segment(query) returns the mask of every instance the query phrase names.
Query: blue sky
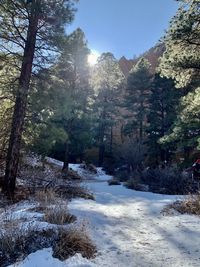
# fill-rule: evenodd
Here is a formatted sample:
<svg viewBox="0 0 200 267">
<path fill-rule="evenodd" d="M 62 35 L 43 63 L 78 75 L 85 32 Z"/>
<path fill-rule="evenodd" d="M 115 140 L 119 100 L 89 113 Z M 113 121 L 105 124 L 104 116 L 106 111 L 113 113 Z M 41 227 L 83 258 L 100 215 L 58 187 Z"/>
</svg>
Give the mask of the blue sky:
<svg viewBox="0 0 200 267">
<path fill-rule="evenodd" d="M 163 35 L 169 24 L 170 19 L 176 12 L 178 5 L 175 0 L 80 0 L 77 6 L 78 10 L 73 23 L 68 30 L 70 32 L 78 27 L 79 27 L 85 32 L 88 42 L 89 48 L 100 53 L 105 52 L 111 52 L 118 58 L 125 56 L 128 58 L 133 58 L 133 56 L 141 54 L 156 44 L 160 37 Z"/>
</svg>

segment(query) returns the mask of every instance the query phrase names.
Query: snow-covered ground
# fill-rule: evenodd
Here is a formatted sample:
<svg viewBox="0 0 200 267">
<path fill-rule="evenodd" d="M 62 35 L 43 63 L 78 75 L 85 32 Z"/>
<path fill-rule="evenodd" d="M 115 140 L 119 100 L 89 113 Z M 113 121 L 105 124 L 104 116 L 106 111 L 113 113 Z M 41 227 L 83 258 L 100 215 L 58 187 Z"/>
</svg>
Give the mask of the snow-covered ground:
<svg viewBox="0 0 200 267">
<path fill-rule="evenodd" d="M 88 222 L 88 227 L 92 238 L 97 246 L 98 252 L 97 257 L 92 260 L 83 259 L 80 255 L 76 255 L 63 263 L 51 256 L 51 249 L 45 249 L 29 255 L 18 267 L 82 267 L 104 267 L 132 267 L 136 266 L 147 267 L 161 267 L 200 266 L 200 218 L 195 216 L 175 214 L 164 216 L 161 212 L 164 207 L 176 199 L 176 196 L 170 196 L 130 190 L 122 186 L 110 186 L 104 181 L 110 179 L 100 169 L 95 180 L 86 184 L 94 193 L 97 201 L 79 199 L 73 200 L 69 205 L 69 210 L 81 220 Z M 70 166 L 80 172 L 79 167 L 75 165 Z"/>
</svg>

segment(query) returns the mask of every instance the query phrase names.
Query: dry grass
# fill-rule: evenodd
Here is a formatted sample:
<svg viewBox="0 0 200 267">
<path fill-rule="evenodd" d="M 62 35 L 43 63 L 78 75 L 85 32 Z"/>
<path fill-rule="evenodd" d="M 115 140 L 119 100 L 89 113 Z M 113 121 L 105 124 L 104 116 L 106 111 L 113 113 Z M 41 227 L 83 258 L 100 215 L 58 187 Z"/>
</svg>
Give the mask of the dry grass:
<svg viewBox="0 0 200 267">
<path fill-rule="evenodd" d="M 8 224 L 6 228 L 0 230 L 0 266 L 5 267 L 17 262 L 18 260 L 22 260 L 29 254 L 41 249 L 51 247 L 53 248 L 53 256 L 61 260 L 64 260 L 77 253 L 81 253 L 83 257 L 90 258 L 95 257 L 96 249 L 92 242 L 88 236 L 84 228 L 79 229 L 74 226 L 73 228 L 65 227 L 43 229 L 32 227 L 31 224 L 27 227 L 19 227 L 19 224 L 14 225 L 16 224 Z"/>
<path fill-rule="evenodd" d="M 34 229 L 30 228 L 32 227 L 24 229 L 22 226 L 21 229 L 18 225 L 18 227 L 16 227 L 4 230 L 1 230 L 0 235 L 0 265 L 1 267 L 5 267 L 16 262 L 16 260 L 20 259 L 24 259 L 27 255 L 40 249 L 50 247 L 55 239 L 56 235 L 54 231 L 50 229 L 45 230 L 41 231 Z"/>
<path fill-rule="evenodd" d="M 68 211 L 66 206 L 59 206 L 58 208 L 57 204 L 55 207 L 49 208 L 46 209 L 44 217 L 45 221 L 52 224 L 62 225 L 72 223 L 76 221 L 76 217 L 75 216 L 70 214 Z"/>
<path fill-rule="evenodd" d="M 45 190 L 42 190 L 36 191 L 35 196 L 36 201 L 38 201 L 39 202 L 41 206 L 46 206 L 50 204 L 55 204 L 57 201 L 57 195 L 54 189 L 49 189 Z"/>
<path fill-rule="evenodd" d="M 200 216 L 200 191 L 196 194 L 192 194 L 187 197 L 182 201 L 177 201 L 171 205 L 172 208 L 183 214 L 185 213 L 192 214 Z"/>
<path fill-rule="evenodd" d="M 21 229 L 20 229 L 17 231 L 12 231 L 11 227 L 10 229 L 6 231 L 2 231 L 0 234 L 0 263 L 2 263 L 3 258 L 5 258 L 9 256 L 7 255 L 12 255 L 16 253 L 17 249 L 21 249 L 24 245 L 24 240 Z"/>
<path fill-rule="evenodd" d="M 173 210 L 177 211 L 182 214 L 186 214 L 184 213 L 196 215 L 200 216 L 200 191 L 196 194 L 191 194 L 186 197 L 186 198 L 181 201 L 177 201 L 165 207 L 162 212 L 165 215 L 169 215 L 173 214 Z"/>
<path fill-rule="evenodd" d="M 85 230 L 86 229 L 79 229 L 73 228 L 75 229 L 60 229 L 58 236 L 58 239 L 53 248 L 53 256 L 63 261 L 70 257 L 75 255 L 76 253 L 80 253 L 83 257 L 88 258 L 94 258 L 96 253 L 96 248 L 93 243 L 88 236 Z"/>
<path fill-rule="evenodd" d="M 69 199 L 69 200 L 73 198 L 81 198 L 94 200 L 94 196 L 87 188 L 83 186 L 78 183 L 72 182 L 74 183 L 70 183 L 65 186 L 60 186 L 60 187 L 56 189 L 56 191 L 59 196 L 60 197 L 65 199 Z"/>
</svg>

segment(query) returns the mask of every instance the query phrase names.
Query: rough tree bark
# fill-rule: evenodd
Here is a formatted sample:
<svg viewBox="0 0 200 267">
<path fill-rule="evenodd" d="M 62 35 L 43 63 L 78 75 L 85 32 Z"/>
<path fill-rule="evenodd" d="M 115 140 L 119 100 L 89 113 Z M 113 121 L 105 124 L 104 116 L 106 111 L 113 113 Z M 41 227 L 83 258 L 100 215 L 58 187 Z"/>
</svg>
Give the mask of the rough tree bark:
<svg viewBox="0 0 200 267">
<path fill-rule="evenodd" d="M 35 50 L 37 31 L 38 27 L 39 13 L 39 5 L 40 0 L 32 0 L 30 4 L 31 6 L 31 10 L 28 27 L 27 34 L 21 69 L 19 80 L 19 85 L 15 103 L 14 111 L 12 121 L 11 132 L 9 142 L 9 146 L 7 154 L 5 175 L 4 182 L 4 192 L 11 196 L 13 195 L 15 190 L 18 167 L 20 152 L 21 141 L 26 111 L 27 101 L 28 94 L 32 71 L 33 62 Z"/>
</svg>

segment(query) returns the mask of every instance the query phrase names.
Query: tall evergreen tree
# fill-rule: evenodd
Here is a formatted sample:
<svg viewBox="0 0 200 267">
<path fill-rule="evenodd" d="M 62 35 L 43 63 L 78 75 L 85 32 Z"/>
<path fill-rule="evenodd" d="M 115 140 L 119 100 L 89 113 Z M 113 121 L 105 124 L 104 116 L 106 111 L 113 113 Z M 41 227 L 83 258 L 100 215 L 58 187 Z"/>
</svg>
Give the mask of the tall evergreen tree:
<svg viewBox="0 0 200 267">
<path fill-rule="evenodd" d="M 199 101 L 200 71 L 200 11 L 200 5 L 199 0 L 186 0 L 184 1 L 178 1 L 182 4 L 176 15 L 172 20 L 169 28 L 164 39 L 166 46 L 166 50 L 162 59 L 161 60 L 160 70 L 162 75 L 171 78 L 175 80 L 176 86 L 180 88 L 183 87 L 187 88 L 188 94 L 182 98 L 179 113 L 170 134 L 161 139 L 162 143 L 176 142 L 178 146 L 184 153 L 187 159 L 190 151 L 197 148 L 198 144 L 197 140 L 199 139 Z"/>
<path fill-rule="evenodd" d="M 180 111 L 178 114 L 177 118 L 174 122 L 171 132 L 167 135 L 166 135 L 161 139 L 161 143 L 166 144 L 171 144 L 176 143 L 179 149 L 184 152 L 186 161 L 190 155 L 188 153 L 195 149 L 200 149 L 200 88 L 197 88 L 194 92 L 190 92 L 185 96 L 181 98 Z"/>
<path fill-rule="evenodd" d="M 120 69 L 117 61 L 111 53 L 103 53 L 98 60 L 98 62 L 95 67 L 92 76 L 92 85 L 95 91 L 96 97 L 95 101 L 94 108 L 97 118 L 97 124 L 98 133 L 97 135 L 99 151 L 99 166 L 102 166 L 104 158 L 106 147 L 109 147 L 109 151 L 112 152 L 113 140 L 113 134 L 112 130 L 117 120 L 118 107 L 117 107 L 120 100 L 122 90 L 124 82 L 124 77 Z"/>
<path fill-rule="evenodd" d="M 150 70 L 150 66 L 149 62 L 145 58 L 141 58 L 137 64 L 133 68 L 130 72 L 129 76 L 128 76 L 126 93 L 125 100 L 125 106 L 129 113 L 128 118 L 128 123 L 125 128 L 126 133 L 133 135 L 138 138 L 142 141 L 144 137 L 145 133 L 145 126 L 147 122 L 148 99 L 150 90 L 150 85 L 152 77 Z"/>
<path fill-rule="evenodd" d="M 0 20 L 1 24 L 0 33 L 0 37 L 1 43 L 0 48 L 8 57 L 11 54 L 17 56 L 19 60 L 19 71 L 18 88 L 16 93 L 16 97 L 12 122 L 9 146 L 7 155 L 5 175 L 4 191 L 11 195 L 14 193 L 19 160 L 19 154 L 26 110 L 30 83 L 33 68 L 38 69 L 48 54 L 53 51 L 56 52 L 55 49 L 59 44 L 60 36 L 64 34 L 64 25 L 72 21 L 73 15 L 73 1 L 68 0 L 62 1 L 58 0 L 54 1 L 34 0 L 28 1 L 2 0 L 0 4 Z"/>
<path fill-rule="evenodd" d="M 37 125 L 34 138 L 32 149 L 36 150 L 37 152 L 47 154 L 52 153 L 56 154 L 56 150 L 59 149 L 61 159 L 64 161 L 63 171 L 67 171 L 70 157 L 78 155 L 81 157 L 84 153 L 85 149 L 89 146 L 91 138 L 90 125 L 90 113 L 89 100 L 92 94 L 92 91 L 89 85 L 89 69 L 87 61 L 89 52 L 84 33 L 79 28 L 65 39 L 63 50 L 59 59 L 48 71 L 48 73 L 44 72 L 41 73 L 41 77 L 36 84 L 36 90 L 34 90 L 30 98 L 31 104 L 30 109 L 30 113 L 34 120 L 35 114 L 34 110 L 37 102 L 37 109 L 36 120 L 41 121 Z"/>
<path fill-rule="evenodd" d="M 176 87 L 184 87 L 191 83 L 196 87 L 195 84 L 200 82 L 200 22 L 200 4 L 199 0 L 178 0 L 181 5 L 177 13 L 171 21 L 169 29 L 166 34 L 164 39 L 166 50 L 163 57 L 161 61 L 160 70 L 161 68 L 161 74 L 169 78 L 176 79 Z"/>
<path fill-rule="evenodd" d="M 165 160 L 169 161 L 170 150 L 174 150 L 174 147 L 166 146 L 162 146 L 159 142 L 160 139 L 168 133 L 172 126 L 176 117 L 179 105 L 180 98 L 182 93 L 181 91 L 175 88 L 174 82 L 170 79 L 165 78 L 161 78 L 159 74 L 156 74 L 152 83 L 151 86 L 149 101 L 148 123 L 147 132 L 147 139 L 148 153 L 150 160 L 154 163 Z"/>
</svg>

